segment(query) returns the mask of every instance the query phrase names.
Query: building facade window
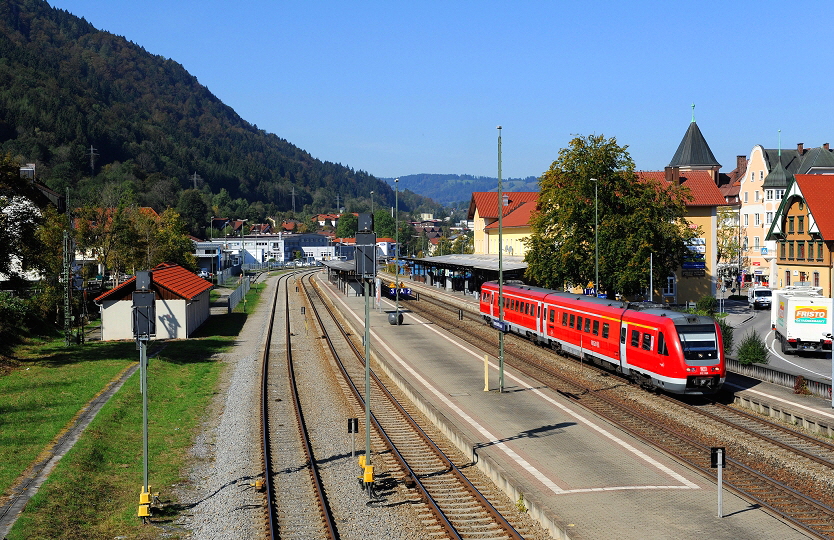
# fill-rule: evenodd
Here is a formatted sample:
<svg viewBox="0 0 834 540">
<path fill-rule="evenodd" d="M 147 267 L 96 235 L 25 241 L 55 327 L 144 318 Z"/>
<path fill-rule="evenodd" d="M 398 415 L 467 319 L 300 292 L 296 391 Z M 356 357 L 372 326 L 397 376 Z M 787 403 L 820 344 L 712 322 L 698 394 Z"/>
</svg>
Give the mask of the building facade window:
<svg viewBox="0 0 834 540">
<path fill-rule="evenodd" d="M 760 220 L 760 214 L 758 213 L 757 212 L 754 216 L 754 222 L 756 226 L 760 226 L 761 225 Z"/>
<path fill-rule="evenodd" d="M 757 189 L 754 193 L 754 200 L 755 202 L 759 202 L 759 192 Z"/>
<path fill-rule="evenodd" d="M 804 260 L 805 258 L 805 242 L 803 241 L 798 241 L 797 244 L 797 259 L 800 260 Z"/>
<path fill-rule="evenodd" d="M 773 190 L 766 190 L 766 200 L 773 200 Z"/>
<path fill-rule="evenodd" d="M 755 238 L 754 236 L 754 249 L 759 250 L 760 248 L 760 239 L 757 235 Z"/>
<path fill-rule="evenodd" d="M 749 216 L 748 214 L 744 214 L 744 226 L 748 226 L 749 224 Z"/>
<path fill-rule="evenodd" d="M 766 220 L 765 224 L 768 225 L 769 225 L 772 223 L 773 219 L 773 212 L 766 212 Z"/>
<path fill-rule="evenodd" d="M 795 242 L 792 241 L 788 242 L 788 258 L 792 260 L 793 258 L 794 260 L 794 243 Z"/>
<path fill-rule="evenodd" d="M 763 180 L 763 171 L 760 171 L 760 180 Z"/>
<path fill-rule="evenodd" d="M 820 285 L 820 273 L 818 272 L 814 272 L 813 275 L 813 286 L 815 287 L 819 287 Z"/>
<path fill-rule="evenodd" d="M 823 259 L 823 242 L 817 242 L 817 257 L 816 257 L 818 261 L 822 261 Z"/>
<path fill-rule="evenodd" d="M 664 296 L 675 296 L 675 276 L 674 275 L 667 277 L 667 281 L 665 286 L 662 292 Z"/>
<path fill-rule="evenodd" d="M 796 219 L 798 219 L 798 233 L 804 233 L 804 216 L 800 216 Z"/>
<path fill-rule="evenodd" d="M 788 217 L 788 233 L 794 233 L 794 217 Z"/>
<path fill-rule="evenodd" d="M 784 286 L 790 286 L 791 282 L 791 271 L 786 269 L 785 274 Z"/>
<path fill-rule="evenodd" d="M 748 192 L 744 192 L 744 203 L 748 203 Z"/>
<path fill-rule="evenodd" d="M 785 241 L 781 241 L 779 247 L 780 251 L 779 256 L 780 259 L 785 259 L 786 257 L 786 243 Z"/>
</svg>

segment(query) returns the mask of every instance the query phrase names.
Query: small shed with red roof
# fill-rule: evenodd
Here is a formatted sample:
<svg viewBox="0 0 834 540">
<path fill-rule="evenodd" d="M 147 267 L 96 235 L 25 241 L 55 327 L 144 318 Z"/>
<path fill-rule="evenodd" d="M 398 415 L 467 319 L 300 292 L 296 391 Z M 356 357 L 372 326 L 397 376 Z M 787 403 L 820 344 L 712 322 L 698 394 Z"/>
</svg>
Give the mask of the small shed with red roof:
<svg viewBox="0 0 834 540">
<path fill-rule="evenodd" d="M 189 337 L 210 315 L 210 303 L 209 294 L 212 284 L 183 267 L 175 264 L 163 263 L 150 270 L 151 280 L 151 288 L 156 294 L 156 339 L 183 339 Z M 132 318 L 132 294 L 136 289 L 136 278 L 132 277 L 117 287 L 102 294 L 95 299 L 95 303 L 100 306 L 102 321 L 102 341 L 114 340 L 133 339 Z"/>
</svg>

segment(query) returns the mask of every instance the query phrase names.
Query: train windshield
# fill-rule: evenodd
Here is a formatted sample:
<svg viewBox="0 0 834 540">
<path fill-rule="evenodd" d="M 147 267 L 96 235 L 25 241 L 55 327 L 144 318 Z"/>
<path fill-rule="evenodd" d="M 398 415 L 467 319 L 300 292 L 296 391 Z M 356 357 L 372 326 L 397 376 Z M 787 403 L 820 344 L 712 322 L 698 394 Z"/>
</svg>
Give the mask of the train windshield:
<svg viewBox="0 0 834 540">
<path fill-rule="evenodd" d="M 685 325 L 677 326 L 678 335 L 683 349 L 684 358 L 687 365 L 697 366 L 702 365 L 713 365 L 718 358 L 717 339 L 714 325 L 708 324 L 700 325 Z"/>
</svg>

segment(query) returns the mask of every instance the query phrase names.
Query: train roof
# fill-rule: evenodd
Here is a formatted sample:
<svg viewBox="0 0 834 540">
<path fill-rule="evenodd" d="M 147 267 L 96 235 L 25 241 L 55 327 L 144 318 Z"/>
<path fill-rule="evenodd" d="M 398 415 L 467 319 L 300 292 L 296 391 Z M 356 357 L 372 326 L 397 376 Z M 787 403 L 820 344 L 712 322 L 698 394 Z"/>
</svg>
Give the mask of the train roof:
<svg viewBox="0 0 834 540">
<path fill-rule="evenodd" d="M 505 291 L 517 292 L 522 291 L 543 301 L 556 298 L 560 299 L 586 303 L 597 306 L 603 306 L 622 309 L 643 314 L 670 318 L 674 324 L 711 324 L 715 321 L 711 317 L 700 315 L 695 315 L 673 310 L 661 304 L 644 302 L 628 302 L 599 298 L 566 292 L 560 292 L 540 287 L 513 283 L 508 283 L 503 286 Z M 497 282 L 486 282 L 492 285 L 497 286 Z"/>
</svg>

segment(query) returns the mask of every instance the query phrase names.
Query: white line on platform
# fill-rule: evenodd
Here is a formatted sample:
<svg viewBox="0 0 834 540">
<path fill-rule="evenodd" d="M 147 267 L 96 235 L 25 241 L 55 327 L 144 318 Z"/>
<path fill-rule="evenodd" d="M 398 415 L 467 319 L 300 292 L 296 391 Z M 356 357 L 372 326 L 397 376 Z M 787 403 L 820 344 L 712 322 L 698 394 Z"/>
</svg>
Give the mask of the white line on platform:
<svg viewBox="0 0 834 540">
<path fill-rule="evenodd" d="M 461 409 L 442 392 L 427 381 L 391 349 L 389 345 L 377 334 L 371 330 L 371 332 L 393 358 L 429 391 L 456 413 L 459 417 L 470 425 L 490 442 L 523 468 L 555 494 L 562 494 L 601 491 L 652 489 L 698 489 L 697 485 L 652 458 L 611 433 L 529 385 L 505 369 L 505 375 L 547 401 L 596 431 L 683 484 L 679 486 L 625 486 L 601 488 L 586 488 L 567 490 L 561 488 L 544 474 L 520 456 L 478 422 Z M 429 325 L 421 321 L 409 313 L 405 314 L 410 318 L 449 342 L 469 353 L 480 361 L 480 355 Z M 334 296 L 360 324 L 364 324 L 363 320 L 338 296 Z M 490 366 L 497 370 L 498 366 L 489 361 Z"/>
</svg>

